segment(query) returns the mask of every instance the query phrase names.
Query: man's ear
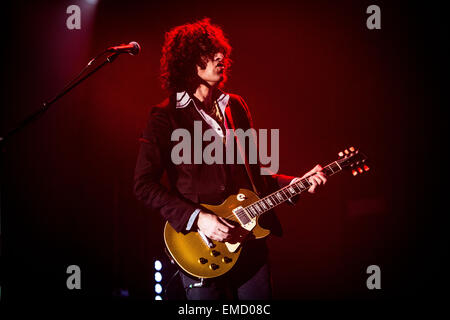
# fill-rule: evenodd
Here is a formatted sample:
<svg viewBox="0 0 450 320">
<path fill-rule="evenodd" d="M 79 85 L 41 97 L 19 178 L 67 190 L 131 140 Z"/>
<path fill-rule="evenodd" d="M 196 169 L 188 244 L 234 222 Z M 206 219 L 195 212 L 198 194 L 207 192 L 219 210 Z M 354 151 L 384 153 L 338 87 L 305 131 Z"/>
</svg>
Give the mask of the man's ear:
<svg viewBox="0 0 450 320">
<path fill-rule="evenodd" d="M 196 65 L 197 69 L 197 72 L 200 68 L 202 70 L 206 69 L 207 64 L 208 62 L 208 58 L 206 57 L 201 57 Z"/>
<path fill-rule="evenodd" d="M 196 64 L 196 69 L 197 73 L 201 70 L 205 70 L 206 67 L 203 67 L 203 68 L 198 64 Z"/>
</svg>

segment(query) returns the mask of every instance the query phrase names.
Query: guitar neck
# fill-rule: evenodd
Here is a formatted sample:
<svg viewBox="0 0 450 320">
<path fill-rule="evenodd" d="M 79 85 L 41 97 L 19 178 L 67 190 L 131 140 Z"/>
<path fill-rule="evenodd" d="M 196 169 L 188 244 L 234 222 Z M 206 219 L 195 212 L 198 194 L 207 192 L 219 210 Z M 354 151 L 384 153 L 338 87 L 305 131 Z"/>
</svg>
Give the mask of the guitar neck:
<svg viewBox="0 0 450 320">
<path fill-rule="evenodd" d="M 295 196 L 308 189 L 312 184 L 308 180 L 308 178 L 304 178 L 292 184 L 282 188 L 275 192 L 263 198 L 244 208 L 243 209 L 249 218 L 249 219 L 257 217 L 266 212 L 270 210 L 291 198 Z M 342 170 L 342 168 L 336 160 L 335 162 L 331 163 L 326 166 L 322 170 L 326 176 L 330 176 Z"/>
</svg>

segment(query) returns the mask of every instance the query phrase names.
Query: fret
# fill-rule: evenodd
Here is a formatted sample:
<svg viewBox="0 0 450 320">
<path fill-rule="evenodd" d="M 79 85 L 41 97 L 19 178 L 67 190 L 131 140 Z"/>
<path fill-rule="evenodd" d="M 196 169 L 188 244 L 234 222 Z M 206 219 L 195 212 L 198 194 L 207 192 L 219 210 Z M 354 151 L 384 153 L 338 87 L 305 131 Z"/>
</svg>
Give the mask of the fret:
<svg viewBox="0 0 450 320">
<path fill-rule="evenodd" d="M 253 205 L 250 205 L 249 208 L 253 217 L 256 217 L 257 216 L 257 212 L 256 211 L 253 207 Z"/>
<path fill-rule="evenodd" d="M 258 201 L 259 205 L 260 204 L 264 211 L 267 211 L 267 207 L 264 201 L 262 200 Z"/>
<path fill-rule="evenodd" d="M 244 213 L 249 217 L 254 218 L 254 217 L 248 209 L 244 208 L 243 209 Z"/>
<path fill-rule="evenodd" d="M 299 193 L 303 190 L 297 185 L 299 184 L 295 183 L 291 185 L 294 189 L 296 193 Z M 299 190 L 296 190 L 297 189 Z"/>
<path fill-rule="evenodd" d="M 309 188 L 311 185 L 311 184 L 306 178 L 302 180 L 302 184 L 304 185 L 305 189 Z"/>
<path fill-rule="evenodd" d="M 271 200 L 276 204 L 274 205 L 277 205 L 281 202 L 278 202 L 278 200 L 275 195 L 273 195 L 273 194 L 269 196 Z"/>
<path fill-rule="evenodd" d="M 283 198 L 283 200 L 286 200 L 289 198 L 289 194 L 286 195 L 285 190 L 284 188 L 280 190 L 282 193 L 286 198 L 286 199 Z"/>
<path fill-rule="evenodd" d="M 251 211 L 250 206 L 244 209 L 249 216 L 253 218 L 255 217 L 253 213 Z"/>
<path fill-rule="evenodd" d="M 248 206 L 243 210 L 234 213 L 241 222 L 246 221 L 250 221 L 250 219 L 258 216 L 278 205 L 308 189 L 312 184 L 307 178 L 303 178 L 296 182 L 284 187 L 261 199 Z M 336 162 L 331 163 L 323 168 L 323 172 L 327 175 L 332 175 L 342 170 L 342 168 L 337 160 Z"/>
<path fill-rule="evenodd" d="M 287 196 L 288 200 L 290 197 L 291 199 L 292 193 L 290 189 L 290 186 L 288 186 L 284 188 L 284 191 Z"/>
<path fill-rule="evenodd" d="M 290 195 L 295 195 L 296 193 L 293 187 L 292 186 L 292 185 L 288 187 L 288 191 L 292 194 Z"/>
<path fill-rule="evenodd" d="M 330 165 L 326 167 L 322 170 L 327 171 L 327 170 L 331 171 L 331 174 L 334 174 L 334 169 L 333 171 L 332 165 Z"/>
<path fill-rule="evenodd" d="M 297 183 L 301 184 L 301 190 L 307 189 L 306 188 L 302 182 L 302 180 L 301 180 L 298 182 Z"/>
<path fill-rule="evenodd" d="M 332 175 L 342 170 L 341 166 L 339 165 L 337 161 L 335 161 L 324 168 L 325 173 L 327 171 L 328 171 L 328 175 Z"/>
<path fill-rule="evenodd" d="M 280 201 L 280 202 L 284 201 L 284 199 L 281 195 L 281 192 L 277 191 L 279 192 L 276 192 L 276 196 Z"/>
</svg>

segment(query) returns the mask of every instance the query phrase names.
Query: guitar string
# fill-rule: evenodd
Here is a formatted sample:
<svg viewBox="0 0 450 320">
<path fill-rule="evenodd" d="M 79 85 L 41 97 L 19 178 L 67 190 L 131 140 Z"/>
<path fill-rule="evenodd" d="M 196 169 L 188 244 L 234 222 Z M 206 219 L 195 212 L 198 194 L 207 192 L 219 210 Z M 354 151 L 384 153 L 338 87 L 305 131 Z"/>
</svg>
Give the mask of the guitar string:
<svg viewBox="0 0 450 320">
<path fill-rule="evenodd" d="M 285 187 L 273 193 L 266 196 L 243 208 L 242 208 L 245 212 L 247 207 L 253 206 L 259 202 L 263 202 L 264 204 L 265 199 L 275 195 L 275 193 L 279 193 L 283 192 L 284 196 L 288 197 L 287 198 L 282 200 L 277 200 L 277 201 L 281 201 L 271 208 L 269 204 L 265 206 L 270 208 L 268 210 L 262 209 L 263 212 L 259 213 L 261 214 L 280 204 L 285 201 L 287 201 L 290 197 L 286 196 L 284 192 L 285 190 L 295 184 L 299 189 L 301 191 L 295 195 L 299 194 L 305 190 L 307 188 L 303 188 L 298 185 L 298 184 L 304 180 L 307 181 L 306 178 Z M 240 216 L 238 218 L 243 216 L 241 211 L 239 212 L 231 215 L 224 218 L 226 219 L 230 218 L 236 215 Z M 273 201 L 274 202 L 276 203 L 276 201 Z"/>
<path fill-rule="evenodd" d="M 306 179 L 309 177 L 307 177 L 290 185 L 284 187 L 268 195 L 243 208 L 242 208 L 245 212 L 246 210 L 244 209 L 254 205 L 259 202 L 263 202 L 263 200 L 267 198 L 283 191 L 283 194 L 286 188 L 288 188 L 295 184 L 299 189 L 301 191 L 295 194 L 297 195 L 304 191 L 311 186 L 310 182 Z M 336 161 L 324 167 L 323 170 L 331 170 L 331 174 L 327 174 L 330 176 L 339 171 L 340 171 L 340 166 L 337 171 L 331 169 L 331 166 L 336 163 L 338 162 Z M 270 205 L 268 210 L 262 210 L 261 214 L 260 215 L 268 211 L 274 207 L 286 201 L 292 197 L 287 197 L 285 193 L 284 195 L 288 198 L 284 199 L 271 208 Z M 225 219 L 229 219 L 235 216 L 240 220 L 239 218 L 243 216 L 241 210 L 239 213 L 235 214 L 234 213 L 224 218 Z M 302 188 L 297 184 L 302 183 L 303 186 L 302 180 L 304 182 L 308 182 L 309 186 L 306 186 L 308 187 L 302 189 Z M 341 160 L 340 158 L 338 161 Z"/>
</svg>

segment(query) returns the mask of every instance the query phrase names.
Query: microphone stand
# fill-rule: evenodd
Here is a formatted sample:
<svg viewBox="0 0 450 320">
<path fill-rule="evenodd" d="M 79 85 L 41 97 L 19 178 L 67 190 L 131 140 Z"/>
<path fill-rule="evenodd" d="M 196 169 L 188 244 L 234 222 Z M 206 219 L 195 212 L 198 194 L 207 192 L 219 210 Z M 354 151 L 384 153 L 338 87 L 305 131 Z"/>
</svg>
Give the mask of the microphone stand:
<svg viewBox="0 0 450 320">
<path fill-rule="evenodd" d="M 120 53 L 116 51 L 108 55 L 108 56 L 105 60 L 91 71 L 82 77 L 79 78 L 95 60 L 109 51 L 110 50 L 105 50 L 89 61 L 89 62 L 76 77 L 63 88 L 55 97 L 48 101 L 43 102 L 40 109 L 28 116 L 13 129 L 7 132 L 5 136 L 0 136 L 0 207 L 0 225 L 1 227 L 3 193 L 2 195 L 3 183 L 3 154 L 5 151 L 4 146 L 9 139 L 26 126 L 40 117 L 58 100 L 86 79 L 92 75 L 108 63 L 112 63 Z M 2 242 L 2 235 L 0 231 L 0 242 Z M 0 267 L 5 268 L 2 261 Z M 0 257 L 3 257 L 3 254 L 0 250 Z"/>
<path fill-rule="evenodd" d="M 100 69 L 108 63 L 112 63 L 117 57 L 121 53 L 117 52 L 111 53 L 103 62 L 87 74 L 79 79 L 77 79 L 96 59 L 108 51 L 104 51 L 92 59 L 91 59 L 84 69 L 80 73 L 77 77 L 76 77 L 53 98 L 51 100 L 43 102 L 41 108 L 36 111 L 27 117 L 17 126 L 13 129 L 8 132 L 4 137 L 0 136 L 0 147 L 11 138 L 15 134 L 32 122 L 44 114 L 50 107 L 52 105 L 58 100 L 82 82 Z"/>
</svg>

